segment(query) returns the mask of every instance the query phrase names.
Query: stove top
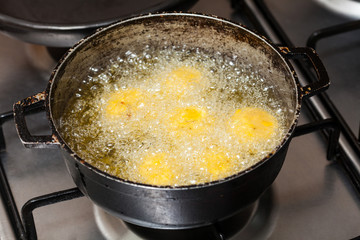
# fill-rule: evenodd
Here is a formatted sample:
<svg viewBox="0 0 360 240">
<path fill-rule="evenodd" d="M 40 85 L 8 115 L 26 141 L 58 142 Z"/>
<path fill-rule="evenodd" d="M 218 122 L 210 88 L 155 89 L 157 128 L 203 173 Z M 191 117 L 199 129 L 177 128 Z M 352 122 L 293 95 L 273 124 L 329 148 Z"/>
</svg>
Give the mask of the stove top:
<svg viewBox="0 0 360 240">
<path fill-rule="evenodd" d="M 351 239 L 360 235 L 360 195 L 357 174 L 360 168 L 360 155 L 347 138 L 346 127 L 341 126 L 341 147 L 335 160 L 327 161 L 326 156 L 327 140 L 320 131 L 294 138 L 291 142 L 283 168 L 269 191 L 259 200 L 257 208 L 247 224 L 232 240 L 248 239 Z M 280 28 L 288 36 L 285 40 L 296 46 L 305 46 L 309 37 L 313 32 L 336 25 L 345 24 L 355 20 L 324 8 L 314 0 L 265 0 L 240 1 L 214 0 L 209 1 L 201 0 L 189 10 L 217 15 L 246 25 L 267 36 L 275 43 L 285 45 L 284 40 L 278 30 L 268 23 L 269 14 L 260 7 L 264 2 Z M 360 30 L 354 30 L 318 40 L 316 48 L 328 72 L 332 84 L 325 96 L 313 97 L 309 99 L 302 109 L 299 126 L 319 119 L 334 118 L 333 105 L 353 136 L 359 132 L 360 104 L 359 64 L 358 57 L 360 53 Z M 13 121 L 9 120 L 1 124 L 6 145 L 6 151 L 1 151 L 0 158 L 19 211 L 28 200 L 51 193 L 76 188 L 67 171 L 60 151 L 55 149 L 27 149 L 23 147 L 17 135 Z M 96 207 L 86 197 L 79 197 L 74 189 L 74 199 L 36 208 L 33 213 L 38 239 L 85 239 L 89 240 L 114 239 L 141 239 L 135 235 L 121 222 Z M 0 113 L 5 113 L 11 110 L 14 102 L 42 91 L 46 88 L 50 72 L 56 63 L 48 54 L 45 47 L 24 43 L 0 33 Z M 37 113 L 26 117 L 31 132 L 38 134 L 48 134 L 49 130 L 45 113 Z M 0 204 L 0 238 L 6 240 L 18 239 L 14 233 L 5 209 L 5 204 Z M 301 62 L 297 69 L 302 81 L 307 81 L 307 75 L 301 71 L 302 67 Z M 113 228 L 115 224 L 121 226 L 115 230 L 103 230 Z M 323 103 L 327 98 L 331 99 L 331 104 Z M 335 114 L 335 123 L 339 120 Z"/>
</svg>

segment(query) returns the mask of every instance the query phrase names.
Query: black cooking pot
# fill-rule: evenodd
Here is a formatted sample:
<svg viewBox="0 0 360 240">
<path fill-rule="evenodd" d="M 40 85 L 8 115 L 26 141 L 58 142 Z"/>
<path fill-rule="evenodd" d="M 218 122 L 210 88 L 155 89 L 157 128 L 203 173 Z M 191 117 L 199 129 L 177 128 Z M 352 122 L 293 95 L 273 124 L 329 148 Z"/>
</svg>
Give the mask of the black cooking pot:
<svg viewBox="0 0 360 240">
<path fill-rule="evenodd" d="M 115 215 L 128 222 L 145 227 L 168 229 L 177 229 L 204 226 L 231 216 L 255 201 L 273 182 L 281 168 L 298 118 L 302 99 L 313 95 L 326 89 L 329 85 L 328 77 L 322 64 L 313 50 L 305 48 L 295 48 L 277 47 L 267 40 L 242 26 L 217 17 L 185 13 L 165 13 L 137 17 L 125 20 L 99 30 L 81 41 L 71 49 L 58 64 L 51 77 L 46 91 L 18 102 L 14 106 L 15 119 L 19 135 L 25 146 L 38 148 L 60 146 L 63 150 L 67 167 L 79 189 L 95 203 Z M 68 103 L 89 73 L 90 68 L 103 68 L 112 59 L 130 50 L 135 52 L 146 45 L 165 46 L 185 45 L 189 47 L 205 49 L 210 52 L 230 53 L 236 56 L 273 87 L 280 102 L 285 108 L 287 134 L 279 145 L 266 157 L 250 168 L 224 179 L 204 184 L 176 187 L 161 187 L 131 182 L 107 174 L 87 163 L 87 159 L 82 159 L 67 144 L 63 139 L 63 134 L 59 129 L 61 116 L 63 115 Z M 53 131 L 51 136 L 31 136 L 25 124 L 24 111 L 44 105 Z M 306 86 L 300 86 L 295 73 L 288 59 L 306 56 L 313 65 L 319 80 Z"/>
<path fill-rule="evenodd" d="M 15 2 L 10 0 L 2 0 L 0 11 L 0 31 L 22 41 L 45 46 L 59 48 L 68 48 L 72 46 L 82 38 L 94 32 L 97 28 L 106 26 L 125 18 L 145 13 L 153 13 L 161 11 L 186 11 L 195 4 L 198 0 L 129 0 L 111 1 L 87 0 L 87 2 L 75 0 L 65 0 L 59 1 L 53 0 L 49 0 L 45 2 L 41 0 L 19 0 Z"/>
</svg>

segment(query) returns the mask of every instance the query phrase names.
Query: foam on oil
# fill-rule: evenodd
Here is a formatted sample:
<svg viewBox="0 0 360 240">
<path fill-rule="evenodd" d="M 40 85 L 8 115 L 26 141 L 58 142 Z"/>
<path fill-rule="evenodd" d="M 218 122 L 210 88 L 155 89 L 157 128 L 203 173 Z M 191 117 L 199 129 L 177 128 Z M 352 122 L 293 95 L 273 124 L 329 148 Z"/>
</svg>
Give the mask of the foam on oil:
<svg viewBox="0 0 360 240">
<path fill-rule="evenodd" d="M 198 49 L 186 49 L 186 46 L 175 46 L 159 50 L 146 46 L 141 53 L 127 52 L 122 56 L 112 60 L 106 69 L 91 68 L 88 78 L 83 80 L 83 87 L 78 89 L 75 99 L 71 101 L 67 111 L 62 118 L 60 131 L 68 145 L 84 160 L 105 172 L 127 180 L 155 185 L 183 186 L 208 182 L 227 177 L 250 167 L 273 151 L 286 134 L 284 114 L 285 110 L 277 99 L 274 87 L 258 76 L 251 66 L 237 60 L 236 56 L 223 55 L 219 53 L 207 53 Z M 267 118 L 266 122 L 257 122 L 256 116 Z"/>
</svg>

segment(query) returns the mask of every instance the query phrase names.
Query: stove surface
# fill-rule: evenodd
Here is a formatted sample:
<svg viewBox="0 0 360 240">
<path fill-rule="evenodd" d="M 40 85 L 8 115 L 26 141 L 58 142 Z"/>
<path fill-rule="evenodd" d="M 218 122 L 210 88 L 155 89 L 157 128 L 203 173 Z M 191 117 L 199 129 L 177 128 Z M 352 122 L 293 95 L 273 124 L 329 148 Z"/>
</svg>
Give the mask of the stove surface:
<svg viewBox="0 0 360 240">
<path fill-rule="evenodd" d="M 337 161 L 326 161 L 326 144 L 320 134 L 313 133 L 292 139 L 283 168 L 271 188 L 273 205 L 266 207 L 269 214 L 254 219 L 231 240 L 248 239 L 350 239 L 360 235 L 360 197 Z M 23 147 L 17 135 L 13 121 L 8 121 L 3 126 L 6 143 L 6 151 L 0 154 L 19 210 L 30 198 L 75 187 L 63 161 L 60 151 L 56 149 L 27 149 Z M 10 111 L 14 102 L 43 91 L 46 87 L 51 70 L 56 64 L 47 54 L 46 50 L 42 47 L 20 42 L 0 33 L 0 113 Z M 319 41 L 318 52 L 328 71 L 332 84 L 328 93 L 354 132 L 358 132 L 360 111 L 360 85 L 358 81 L 360 46 L 360 30 Z M 76 199 L 40 208 L 34 211 L 38 239 L 81 239 L 92 240 L 111 239 L 102 233 L 102 226 L 97 224 L 99 211 L 86 197 Z M 267 0 L 266 3 L 296 46 L 305 46 L 307 37 L 315 30 L 352 20 L 325 9 L 314 0 Z M 238 21 L 242 20 L 231 7 L 230 0 L 200 0 L 190 11 L 212 14 Z M 31 132 L 38 134 L 46 134 L 50 132 L 44 112 L 26 117 Z M 15 239 L 2 204 L 0 204 L 0 238 L 4 240 Z M 307 110 L 303 107 L 299 124 L 309 122 Z M 138 239 L 125 229 L 125 235 L 118 239 Z"/>
</svg>

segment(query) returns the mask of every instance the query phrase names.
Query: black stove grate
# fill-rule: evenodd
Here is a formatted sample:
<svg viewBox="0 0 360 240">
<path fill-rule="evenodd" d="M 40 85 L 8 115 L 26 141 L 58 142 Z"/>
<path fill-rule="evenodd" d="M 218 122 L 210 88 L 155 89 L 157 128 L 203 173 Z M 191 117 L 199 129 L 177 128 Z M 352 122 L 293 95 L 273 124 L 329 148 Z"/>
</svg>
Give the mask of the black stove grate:
<svg viewBox="0 0 360 240">
<path fill-rule="evenodd" d="M 25 203 L 21 210 L 23 222 L 27 239 L 37 239 L 35 224 L 33 214 L 33 210 L 37 208 L 70 200 L 78 198 L 84 196 L 81 191 L 77 188 L 72 188 L 66 190 L 55 192 L 37 197 L 31 199 Z"/>
<path fill-rule="evenodd" d="M 273 15 L 271 11 L 263 0 L 232 0 L 233 7 L 237 8 L 241 15 L 245 15 L 247 20 L 253 25 L 256 30 L 268 38 L 282 46 L 294 47 L 294 45 Z M 346 150 L 339 146 L 339 156 L 338 160 L 351 180 L 358 193 L 360 194 L 360 162 L 356 159 L 360 159 L 360 128 L 358 137 L 357 138 L 330 98 L 325 92 L 317 95 L 320 102 L 325 109 L 330 114 L 330 119 L 339 126 L 341 134 L 349 144 L 354 153 L 359 158 L 355 159 L 351 158 L 346 154 Z M 360 28 L 360 20 L 338 25 L 316 31 L 309 37 L 308 44 L 309 47 L 315 47 L 317 42 L 321 39 L 350 31 L 356 30 Z M 311 67 L 307 62 L 295 60 L 295 64 L 306 80 L 310 82 L 315 82 L 317 79 L 313 72 Z M 304 101 L 304 106 L 310 113 L 314 121 L 324 120 L 323 119 L 316 106 L 312 101 Z M 323 134 L 328 141 L 330 134 L 329 129 L 324 129 Z M 271 29 L 265 29 L 259 17 L 259 13 L 268 26 Z M 272 37 L 269 36 L 269 30 L 272 32 Z"/>
<path fill-rule="evenodd" d="M 45 206 L 78 198 L 84 196 L 78 188 L 73 188 L 55 192 L 33 198 L 27 201 L 21 209 L 21 218 L 17 206 L 10 187 L 6 173 L 3 166 L 2 160 L 0 154 L 0 191 L 11 226 L 17 239 L 22 240 L 36 240 L 37 238 L 36 228 L 33 215 L 33 210 Z M 319 130 L 326 129 L 330 129 L 332 132 L 329 144 L 327 158 L 329 159 L 334 159 L 337 152 L 337 144 L 339 133 L 339 129 L 333 121 L 329 119 L 310 123 L 297 127 L 294 136 L 298 136 Z M 5 138 L 2 129 L 2 124 L 13 118 L 13 112 L 7 112 L 0 115 L 0 148 L 3 153 L 6 149 Z M 225 236 L 215 228 L 217 234 L 211 234 L 214 236 L 214 240 L 225 240 Z"/>
<path fill-rule="evenodd" d="M 324 134 L 329 141 L 328 158 L 332 158 L 336 155 L 338 160 L 342 165 L 350 177 L 355 187 L 360 194 L 360 174 L 358 170 L 354 165 L 360 165 L 351 161 L 340 147 L 338 147 L 337 140 L 340 132 L 350 142 L 352 147 L 356 154 L 360 155 L 360 148 L 359 141 L 352 132 L 326 93 L 319 94 L 320 101 L 324 104 L 331 115 L 331 119 L 322 119 L 316 109 L 310 101 L 305 101 L 304 105 L 311 113 L 315 122 L 298 127 L 296 131 L 297 136 L 313 131 L 322 130 Z M 0 193 L 6 209 L 11 226 L 17 239 L 26 240 L 37 239 L 35 222 L 33 216 L 33 210 L 37 208 L 77 198 L 84 196 L 78 188 L 74 188 L 55 192 L 30 199 L 22 208 L 21 213 L 21 218 L 7 178 L 0 154 Z M 252 2 L 260 11 L 279 39 L 281 44 L 285 46 L 292 47 L 292 43 L 270 12 L 263 0 L 253 0 Z M 236 7 L 246 15 L 248 19 L 260 33 L 267 35 L 261 23 L 253 12 L 247 1 L 238 1 L 232 0 L 233 6 Z M 338 29 L 343 27 L 339 26 L 333 28 L 322 30 L 313 34 L 309 41 L 309 45 L 314 47 L 317 41 L 325 37 L 344 32 Z M 2 124 L 14 117 L 12 111 L 0 114 L 0 151 L 2 155 L 6 148 L 5 137 L 2 130 Z M 305 61 L 296 61 L 296 64 L 309 82 L 315 81 L 315 76 Z M 358 21 L 353 23 L 349 23 L 349 30 L 359 28 L 360 22 Z"/>
<path fill-rule="evenodd" d="M 10 186 L 8 180 L 3 164 L 2 159 L 0 154 L 0 191 L 1 195 L 10 223 L 15 235 L 16 239 L 23 240 L 33 240 L 37 239 L 36 229 L 34 220 L 33 215 L 33 210 L 37 208 L 73 199 L 78 198 L 84 196 L 78 188 L 74 188 L 66 190 L 60 191 L 55 192 L 41 196 L 36 197 L 29 200 L 25 203 L 21 210 L 21 218 Z M 13 113 L 12 111 L 0 114 L 0 153 L 5 152 L 6 148 L 5 137 L 3 133 L 2 125 L 7 121 L 13 119 Z"/>
<path fill-rule="evenodd" d="M 309 37 L 306 45 L 311 48 L 316 49 L 316 45 L 319 40 L 337 35 L 348 32 L 360 29 L 360 20 L 356 21 L 352 21 L 342 24 L 337 25 L 322 29 L 316 31 L 312 33 L 310 37 Z"/>
<path fill-rule="evenodd" d="M 356 21 L 352 21 L 345 23 L 317 30 L 311 34 L 307 41 L 307 46 L 316 49 L 317 43 L 322 39 L 328 38 L 333 36 L 342 34 L 348 32 L 358 30 L 360 29 L 360 20 Z M 339 123 L 340 121 L 341 131 L 345 137 L 351 145 L 354 150 L 359 157 L 360 155 L 360 121 L 359 124 L 359 128 L 358 137 L 353 133 L 348 125 L 327 95 L 325 95 L 324 100 L 336 118 Z M 348 173 L 357 189 L 360 193 L 360 174 L 353 165 L 358 165 L 359 163 L 348 162 L 350 160 L 345 160 L 341 163 Z"/>
</svg>

